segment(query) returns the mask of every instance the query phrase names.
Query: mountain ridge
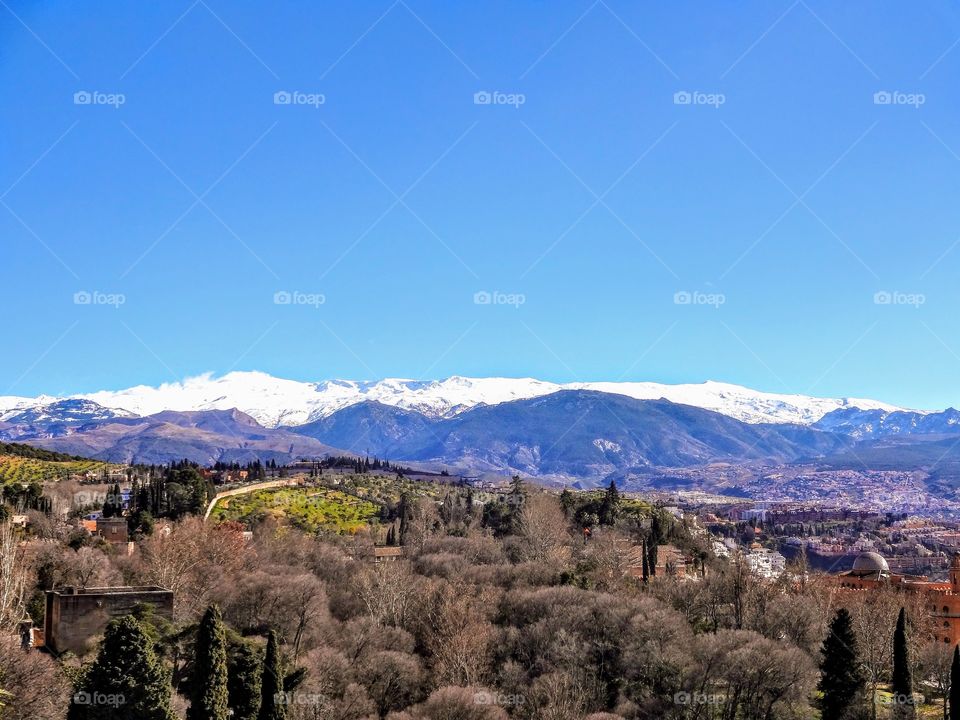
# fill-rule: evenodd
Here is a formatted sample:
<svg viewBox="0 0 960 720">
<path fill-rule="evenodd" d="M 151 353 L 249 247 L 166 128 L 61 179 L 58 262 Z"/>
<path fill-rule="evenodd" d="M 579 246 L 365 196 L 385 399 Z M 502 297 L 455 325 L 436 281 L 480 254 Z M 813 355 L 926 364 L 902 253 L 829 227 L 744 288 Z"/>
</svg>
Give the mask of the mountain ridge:
<svg viewBox="0 0 960 720">
<path fill-rule="evenodd" d="M 648 382 L 591 382 L 555 383 L 529 378 L 471 378 L 456 375 L 442 380 L 413 380 L 390 378 L 377 381 L 328 380 L 316 382 L 289 380 L 256 371 L 234 371 L 218 377 L 209 373 L 154 387 L 142 385 L 116 391 L 101 391 L 58 398 L 43 395 L 36 398 L 0 397 L 0 421 L 7 421 L 11 416 L 65 400 L 88 400 L 120 414 L 127 413 L 143 417 L 169 410 L 176 412 L 239 409 L 265 427 L 298 426 L 321 420 L 344 408 L 367 401 L 403 408 L 433 418 L 450 418 L 476 407 L 544 396 L 564 390 L 584 390 L 624 396 L 639 400 L 664 400 L 711 410 L 748 423 L 793 423 L 811 425 L 833 411 L 852 408 L 890 412 L 905 410 L 876 400 L 852 398 L 828 398 L 763 392 L 732 384 L 713 381 L 690 384 L 667 384 Z"/>
</svg>

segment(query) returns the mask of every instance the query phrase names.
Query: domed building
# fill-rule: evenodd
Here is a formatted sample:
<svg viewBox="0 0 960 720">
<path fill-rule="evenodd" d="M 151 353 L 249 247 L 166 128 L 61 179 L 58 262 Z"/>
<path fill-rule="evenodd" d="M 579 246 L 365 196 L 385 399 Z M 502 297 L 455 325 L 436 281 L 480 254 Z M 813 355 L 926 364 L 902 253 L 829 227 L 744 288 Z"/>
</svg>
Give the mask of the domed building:
<svg viewBox="0 0 960 720">
<path fill-rule="evenodd" d="M 928 601 L 928 608 L 937 621 L 936 640 L 951 645 L 960 644 L 960 553 L 955 553 L 951 559 L 948 582 L 934 582 L 923 576 L 892 573 L 885 558 L 876 552 L 863 552 L 856 557 L 851 570 L 832 577 L 840 591 L 864 591 L 891 588 L 902 591 L 923 593 Z"/>
<path fill-rule="evenodd" d="M 849 575 L 856 577 L 878 579 L 885 577 L 889 577 L 890 573 L 889 565 L 884 557 L 875 552 L 863 552 L 857 556 Z"/>
</svg>

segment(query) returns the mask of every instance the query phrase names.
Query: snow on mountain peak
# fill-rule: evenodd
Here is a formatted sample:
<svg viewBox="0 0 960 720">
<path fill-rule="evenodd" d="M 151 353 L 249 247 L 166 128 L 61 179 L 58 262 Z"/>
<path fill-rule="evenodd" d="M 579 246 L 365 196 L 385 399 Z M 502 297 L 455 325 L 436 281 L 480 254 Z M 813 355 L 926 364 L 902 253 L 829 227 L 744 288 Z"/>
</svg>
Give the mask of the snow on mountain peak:
<svg viewBox="0 0 960 720">
<path fill-rule="evenodd" d="M 370 400 L 419 412 L 432 417 L 449 417 L 476 406 L 537 397 L 566 389 L 587 390 L 624 395 L 637 399 L 662 399 L 713 410 L 748 423 L 814 423 L 829 412 L 841 408 L 896 410 L 901 409 L 876 401 L 850 398 L 834 399 L 762 392 L 736 385 L 712 381 L 700 383 L 671 385 L 649 382 L 582 382 L 561 384 L 529 378 L 472 378 L 455 376 L 442 380 L 418 380 L 391 378 L 375 381 L 332 380 L 309 382 L 281 379 L 259 371 L 234 371 L 218 377 L 211 372 L 154 387 L 142 385 L 118 391 L 103 391 L 73 396 L 92 401 L 108 408 L 149 416 L 166 410 L 225 410 L 237 408 L 266 426 L 298 425 L 325 417 L 347 406 Z M 0 397 L 0 419 L 9 413 L 48 404 L 62 398 L 43 397 L 39 398 Z"/>
</svg>

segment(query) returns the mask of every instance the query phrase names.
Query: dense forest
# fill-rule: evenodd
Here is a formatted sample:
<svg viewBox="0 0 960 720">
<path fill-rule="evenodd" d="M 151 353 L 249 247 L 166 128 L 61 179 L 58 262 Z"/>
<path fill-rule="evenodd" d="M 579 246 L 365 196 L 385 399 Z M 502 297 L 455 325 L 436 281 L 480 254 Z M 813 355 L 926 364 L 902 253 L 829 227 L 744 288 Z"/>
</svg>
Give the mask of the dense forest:
<svg viewBox="0 0 960 720">
<path fill-rule="evenodd" d="M 20 544 L 6 525 L 0 549 L 17 557 L 17 576 L 32 615 L 42 620 L 42 591 L 65 586 L 159 585 L 175 592 L 174 622 L 159 618 L 145 607 L 112 623 L 84 657 L 53 658 L 6 643 L 0 654 L 0 687 L 10 695 L 0 717 L 20 720 L 89 719 L 382 720 L 605 720 L 651 718 L 749 719 L 888 716 L 891 706 L 869 698 L 898 697 L 939 702 L 949 689 L 952 648 L 929 642 L 927 609 L 893 592 L 844 595 L 799 568 L 779 581 L 759 580 L 739 561 L 712 558 L 702 531 L 647 503 L 623 500 L 613 486 L 605 492 L 550 494 L 515 480 L 506 492 L 479 498 L 470 488 L 447 487 L 439 497 L 404 496 L 385 513 L 403 555 L 388 562 L 373 562 L 374 535 L 367 530 L 354 534 L 312 533 L 266 518 L 254 526 L 251 540 L 238 522 L 204 522 L 189 511 L 139 540 L 131 556 L 34 513 L 33 534 Z M 652 549 L 668 543 L 696 559 L 684 575 L 663 571 Z M 196 469 L 178 466 L 165 480 L 189 488 Z M 632 572 L 637 547 L 642 549 L 642 572 Z M 156 492 L 146 485 L 138 490 L 154 503 Z"/>
</svg>

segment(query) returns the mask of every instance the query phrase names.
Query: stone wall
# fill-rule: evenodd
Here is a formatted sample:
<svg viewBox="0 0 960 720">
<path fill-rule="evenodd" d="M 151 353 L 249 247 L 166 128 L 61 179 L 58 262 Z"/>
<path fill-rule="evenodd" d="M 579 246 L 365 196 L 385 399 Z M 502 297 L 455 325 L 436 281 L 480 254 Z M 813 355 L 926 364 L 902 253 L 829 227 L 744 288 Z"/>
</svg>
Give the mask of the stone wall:
<svg viewBox="0 0 960 720">
<path fill-rule="evenodd" d="M 69 588 L 47 592 L 44 634 L 44 644 L 54 655 L 69 651 L 81 656 L 92 649 L 92 645 L 103 632 L 111 619 L 133 613 L 137 605 L 144 604 L 152 605 L 156 614 L 169 620 L 173 617 L 173 591 L 157 587 L 115 587 L 79 589 Z"/>
</svg>

